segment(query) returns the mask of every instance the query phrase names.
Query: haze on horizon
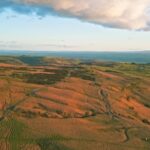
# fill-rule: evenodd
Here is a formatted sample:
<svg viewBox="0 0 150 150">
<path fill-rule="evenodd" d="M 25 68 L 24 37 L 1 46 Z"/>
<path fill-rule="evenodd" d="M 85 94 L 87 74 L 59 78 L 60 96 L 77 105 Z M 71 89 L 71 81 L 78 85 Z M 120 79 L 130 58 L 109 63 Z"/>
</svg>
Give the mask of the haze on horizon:
<svg viewBox="0 0 150 150">
<path fill-rule="evenodd" d="M 149 38 L 150 40 L 150 0 L 121 0 L 69 0 L 41 0 L 4 0 L 0 2 L 0 49 L 3 50 L 65 50 L 67 51 L 72 50 L 77 51 L 81 50 L 92 51 L 113 51 L 136 50 L 150 50 Z"/>
</svg>

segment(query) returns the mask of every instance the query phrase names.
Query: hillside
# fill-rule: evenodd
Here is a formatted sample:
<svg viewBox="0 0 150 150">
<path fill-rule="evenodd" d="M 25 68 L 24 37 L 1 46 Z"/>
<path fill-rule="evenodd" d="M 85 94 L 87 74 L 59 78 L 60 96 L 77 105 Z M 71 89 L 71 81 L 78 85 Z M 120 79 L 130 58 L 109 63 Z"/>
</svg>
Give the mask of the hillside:
<svg viewBox="0 0 150 150">
<path fill-rule="evenodd" d="M 5 57 L 1 56 L 0 59 L 0 149 L 5 150 L 90 150 L 149 150 L 150 146 L 150 64 L 123 63 L 81 60 L 57 58 L 45 57 L 21 56 L 9 56 Z"/>
</svg>

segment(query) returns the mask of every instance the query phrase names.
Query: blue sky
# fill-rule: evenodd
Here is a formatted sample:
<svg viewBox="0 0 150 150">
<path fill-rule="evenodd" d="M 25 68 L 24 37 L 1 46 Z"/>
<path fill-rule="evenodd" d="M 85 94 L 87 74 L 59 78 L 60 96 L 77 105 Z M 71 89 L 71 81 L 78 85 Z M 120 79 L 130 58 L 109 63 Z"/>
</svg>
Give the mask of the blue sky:
<svg viewBox="0 0 150 150">
<path fill-rule="evenodd" d="M 75 17 L 70 17 L 62 16 L 60 17 L 56 15 L 48 14 L 45 16 L 37 15 L 34 13 L 28 13 L 30 14 L 16 12 L 9 9 L 0 13 L 0 49 L 3 50 L 63 50 L 73 50 L 81 51 L 79 50 L 94 51 L 113 51 L 136 50 L 150 50 L 150 31 L 137 31 L 133 29 L 129 29 L 127 28 L 123 29 L 117 26 L 116 28 L 109 28 L 108 25 L 104 26 L 100 24 L 88 23 L 89 21 L 78 19 Z"/>
</svg>

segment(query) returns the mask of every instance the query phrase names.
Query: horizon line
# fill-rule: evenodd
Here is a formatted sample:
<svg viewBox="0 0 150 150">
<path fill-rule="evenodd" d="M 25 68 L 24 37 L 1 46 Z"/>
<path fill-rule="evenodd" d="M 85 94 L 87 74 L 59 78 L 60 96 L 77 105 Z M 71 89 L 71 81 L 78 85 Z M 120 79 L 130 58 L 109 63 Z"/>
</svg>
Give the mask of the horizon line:
<svg viewBox="0 0 150 150">
<path fill-rule="evenodd" d="M 12 50 L 8 50 L 10 49 L 4 50 L 0 49 L 0 51 L 12 51 L 13 53 L 13 51 L 28 52 L 150 52 L 150 50 L 24 50 L 22 49 L 18 50 L 20 49 L 16 50 L 18 49 L 14 50 L 16 49 Z"/>
</svg>

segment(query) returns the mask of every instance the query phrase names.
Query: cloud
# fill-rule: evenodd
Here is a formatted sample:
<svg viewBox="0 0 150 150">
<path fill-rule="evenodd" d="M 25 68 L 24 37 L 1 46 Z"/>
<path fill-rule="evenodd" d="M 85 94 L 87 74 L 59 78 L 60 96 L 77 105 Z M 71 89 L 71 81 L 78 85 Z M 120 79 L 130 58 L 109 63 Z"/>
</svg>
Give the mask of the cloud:
<svg viewBox="0 0 150 150">
<path fill-rule="evenodd" d="M 121 28 L 135 30 L 150 30 L 150 0 L 2 0 L 4 1 L 0 2 L 0 6 L 1 10 L 4 10 L 10 8 L 20 13 L 35 13 L 40 16 L 44 16 L 49 14 L 58 15 L 65 17 L 71 17 L 80 19 L 80 20 L 89 22 L 102 25 L 103 26 L 111 27 L 116 28 Z"/>
<path fill-rule="evenodd" d="M 68 50 L 73 49 L 71 50 L 76 49 L 81 47 L 78 45 L 72 44 L 65 41 L 61 42 L 63 41 L 51 41 L 48 43 L 37 43 L 39 44 L 33 43 L 28 43 L 17 41 L 1 41 L 0 39 L 0 51 L 1 49 L 4 50 L 15 50 L 13 49 L 17 50 L 21 50 L 19 49 L 26 50 L 47 50 L 51 49 L 56 50 L 63 50 L 70 49 Z"/>
</svg>

